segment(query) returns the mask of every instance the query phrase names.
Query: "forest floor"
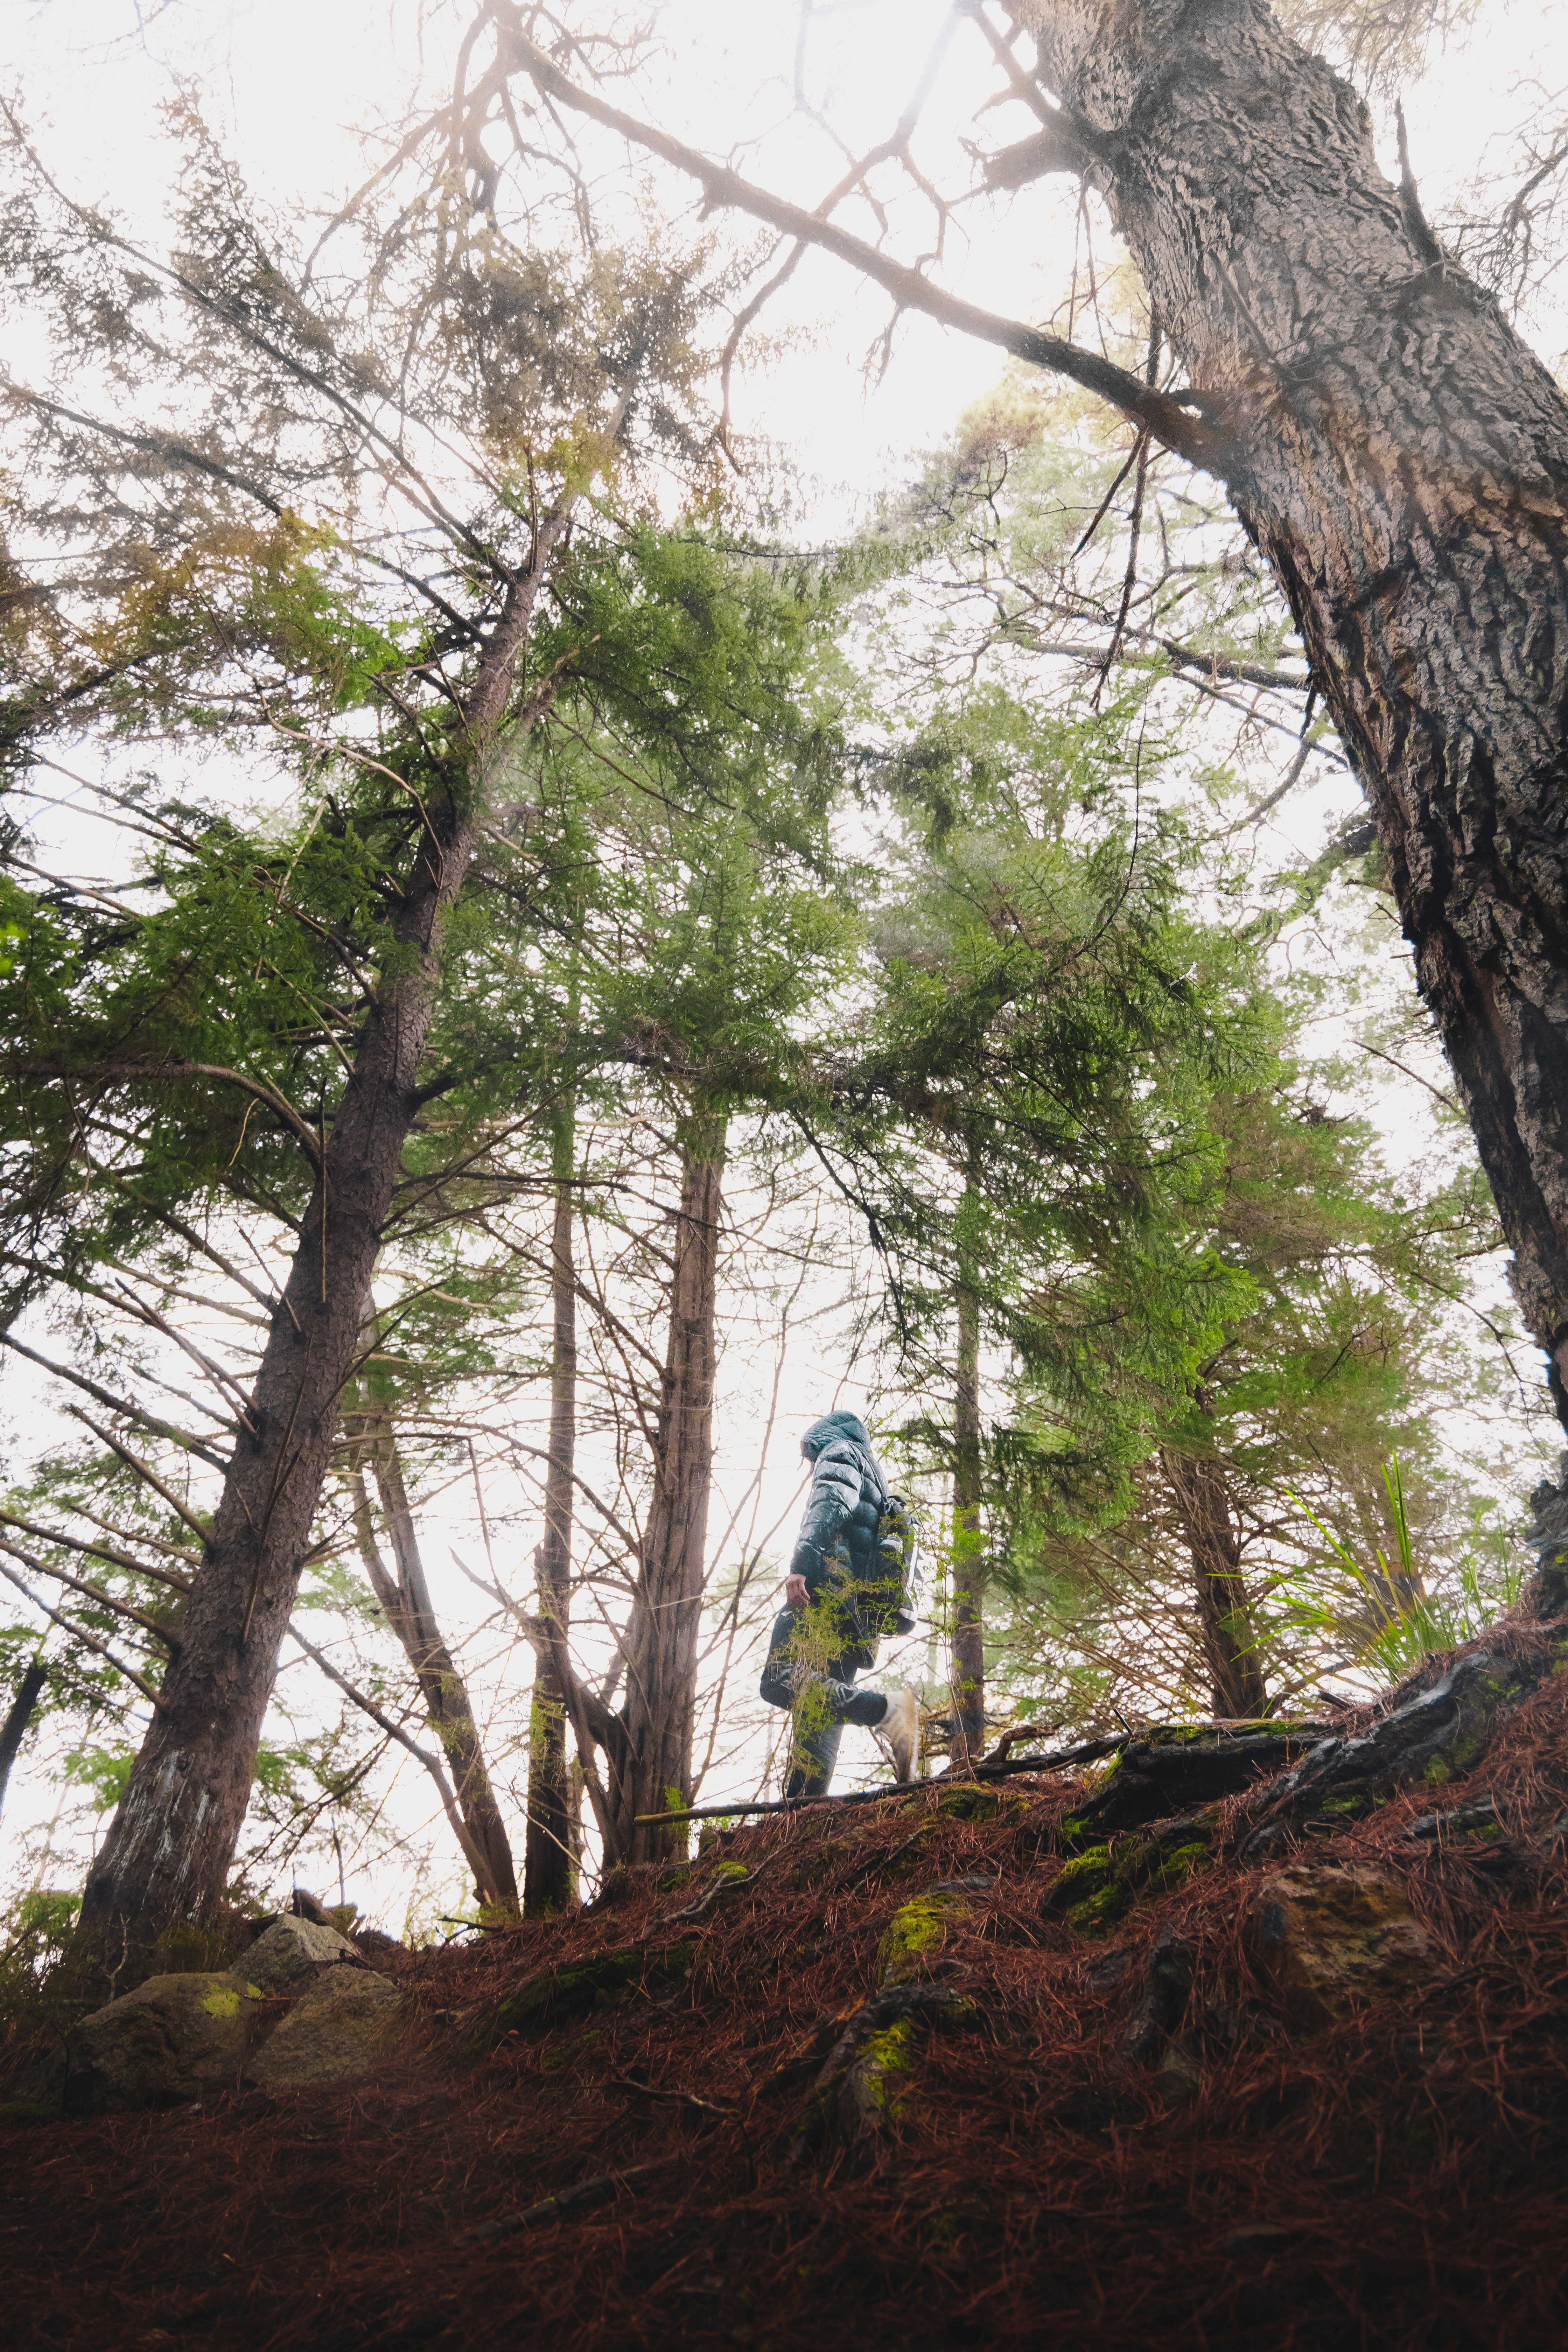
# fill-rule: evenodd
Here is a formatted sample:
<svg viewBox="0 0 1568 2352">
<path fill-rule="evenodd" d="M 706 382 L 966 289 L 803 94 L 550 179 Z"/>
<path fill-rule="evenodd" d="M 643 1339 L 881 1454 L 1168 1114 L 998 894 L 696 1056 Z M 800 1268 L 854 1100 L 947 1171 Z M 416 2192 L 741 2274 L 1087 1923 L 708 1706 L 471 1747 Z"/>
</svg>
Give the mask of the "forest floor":
<svg viewBox="0 0 1568 2352">
<path fill-rule="evenodd" d="M 1506 1717 L 1470 1778 L 1394 1798 L 1357 1822 L 1246 1865 L 1235 1859 L 1249 1797 L 1226 1801 L 1212 1853 L 1065 1916 L 1064 1826 L 1090 1797 L 1084 1785 L 1042 1776 L 771 1819 L 726 1834 L 662 1887 L 644 1873 L 591 1908 L 475 1943 L 375 1959 L 406 1984 L 416 2021 L 394 2058 L 357 2083 L 278 2095 L 242 2089 L 188 2109 L 0 2127 L 5 2334 L 16 2352 L 141 2352 L 184 2345 L 247 2347 L 819 2346 L 1254 2347 L 1317 2352 L 1556 2346 L 1568 2335 L 1568 1864 L 1557 1857 L 1568 1790 L 1568 1675 L 1558 1669 Z M 1347 2009 L 1314 2020 L 1268 1953 L 1268 1893 L 1286 1864 L 1362 1874 L 1408 1906 L 1399 1979 L 1372 1971 Z M 1497 1824 L 1485 1837 L 1411 1835 L 1435 1799 L 1458 1816 L 1489 1797 Z"/>
</svg>

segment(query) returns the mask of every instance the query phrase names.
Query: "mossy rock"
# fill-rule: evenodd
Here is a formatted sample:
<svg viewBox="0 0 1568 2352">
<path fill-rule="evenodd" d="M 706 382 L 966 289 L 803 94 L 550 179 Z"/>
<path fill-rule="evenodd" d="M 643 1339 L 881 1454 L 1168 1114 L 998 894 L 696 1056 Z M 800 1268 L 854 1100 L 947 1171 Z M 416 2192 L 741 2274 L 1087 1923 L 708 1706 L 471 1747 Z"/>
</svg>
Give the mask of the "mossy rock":
<svg viewBox="0 0 1568 2352">
<path fill-rule="evenodd" d="M 1025 1797 L 1006 1794 L 992 1789 L 975 1786 L 958 1788 L 939 1796 L 937 1811 L 945 1818 L 974 1822 L 984 1822 L 1027 1812 L 1030 1801 Z"/>
<path fill-rule="evenodd" d="M 466 2047 L 474 2053 L 484 2050 L 508 2034 L 540 2032 L 605 2005 L 634 1984 L 679 1974 L 693 1961 L 698 1947 L 692 1940 L 659 1947 L 636 1946 L 557 1965 L 528 1977 L 483 2018 L 468 2037 Z"/>
<path fill-rule="evenodd" d="M 1131 1906 L 1134 1892 L 1119 1868 L 1109 1846 L 1099 1846 L 1066 1862 L 1041 1903 L 1041 1915 L 1058 1919 L 1074 1933 L 1098 1939 L 1110 1933 Z"/>
<path fill-rule="evenodd" d="M 915 1981 L 926 1972 L 946 1941 L 951 1927 L 968 1915 L 968 1906 L 954 1894 L 935 1891 L 916 1897 L 900 1907 L 886 1929 L 877 1950 L 877 1983 L 884 1989 Z"/>
<path fill-rule="evenodd" d="M 862 2044 L 843 2084 L 840 2098 L 845 2121 L 858 2132 L 875 2132 L 887 2129 L 899 2121 L 908 2105 L 909 2081 L 917 2055 L 917 2029 L 913 2021 L 905 2018 L 872 2033 Z"/>
<path fill-rule="evenodd" d="M 1121 1923 L 1132 1905 L 1134 1898 L 1132 1890 L 1121 1882 L 1113 1880 L 1086 1899 L 1071 1906 L 1065 1914 L 1063 1922 L 1073 1933 L 1089 1939 L 1100 1939 L 1110 1934 Z"/>
<path fill-rule="evenodd" d="M 1144 1891 L 1149 1894 L 1163 1894 L 1176 1891 L 1210 1865 L 1210 1857 L 1206 1843 L 1195 1841 L 1177 1847 L 1168 1853 L 1151 1873 L 1144 1884 Z"/>
<path fill-rule="evenodd" d="M 1115 1881 L 1118 1874 L 1108 1844 L 1092 1848 L 1065 1863 L 1041 1902 L 1042 1912 L 1058 1916 Z"/>
<path fill-rule="evenodd" d="M 1134 1889 L 1154 1893 L 1168 1891 L 1185 1883 L 1198 1868 L 1206 1864 L 1218 1827 L 1216 1808 L 1210 1808 L 1197 1814 L 1156 1825 L 1151 1832 L 1117 1845 L 1115 1863 L 1116 1874 Z M 1171 1868 L 1180 1855 L 1180 1867 Z"/>
<path fill-rule="evenodd" d="M 61 2086 L 67 2112 L 73 2115 L 170 2106 L 201 2100 L 215 2092 L 234 2087 L 250 2050 L 260 1999 L 244 1982 L 226 1973 L 184 1971 L 158 1975 L 84 2019 L 69 2037 L 68 2069 Z"/>
<path fill-rule="evenodd" d="M 850 2144 L 880 2134 L 897 2122 L 907 2108 L 910 2084 L 924 2028 L 905 2018 L 876 2030 L 862 2040 L 847 2065 L 817 2082 L 791 2117 L 785 2129 L 795 2158 L 837 2141 Z"/>
</svg>

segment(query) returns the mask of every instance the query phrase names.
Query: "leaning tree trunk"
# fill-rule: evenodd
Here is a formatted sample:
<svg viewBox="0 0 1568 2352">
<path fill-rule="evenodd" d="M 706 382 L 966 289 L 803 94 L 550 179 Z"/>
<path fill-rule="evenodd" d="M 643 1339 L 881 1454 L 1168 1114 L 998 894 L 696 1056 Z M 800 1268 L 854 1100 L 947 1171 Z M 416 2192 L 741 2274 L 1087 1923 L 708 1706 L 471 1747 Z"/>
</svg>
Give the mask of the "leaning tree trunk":
<svg viewBox="0 0 1568 2352">
<path fill-rule="evenodd" d="M 1223 1470 L 1213 1460 L 1182 1455 L 1168 1448 L 1163 1453 L 1162 1463 L 1191 1559 L 1202 1643 L 1210 1678 L 1214 1714 L 1220 1719 L 1256 1719 L 1268 1714 L 1268 1696 L 1242 1578 L 1240 1547 Z"/>
<path fill-rule="evenodd" d="M 569 1627 L 576 1397 L 576 1299 L 573 1239 L 574 1207 L 574 1126 L 570 1100 L 561 1105 L 552 1126 L 552 1171 L 555 1188 L 552 1260 L 552 1339 L 549 1447 L 544 1492 L 544 1536 L 536 1552 L 541 1614 L 556 1629 L 556 1638 L 538 1649 L 531 1711 L 528 1813 L 524 1862 L 524 1911 L 535 1918 L 563 1908 L 572 1897 L 577 1846 L 566 1750 L 566 1695 L 557 1665 Z"/>
<path fill-rule="evenodd" d="M 469 866 L 485 806 L 489 751 L 509 702 L 544 570 L 566 531 L 571 507 L 563 507 L 539 532 L 533 566 L 514 579 L 477 672 L 446 798 L 426 782 L 422 814 L 393 929 L 392 973 L 373 994 L 343 1090 L 316 1154 L 314 1186 L 287 1280 L 271 1323 L 185 1613 L 180 1643 L 106 1840 L 87 1878 L 72 1961 L 86 1973 L 116 1983 L 143 1969 L 162 1931 L 175 1921 L 205 1919 L 223 1893 L 247 1806 L 261 1726 L 305 1561 L 347 1381 L 360 1348 L 360 1324 L 417 1104 L 417 1076 L 436 1004 L 445 920 Z"/>
<path fill-rule="evenodd" d="M 0 1811 L 3 1808 L 11 1771 L 27 1731 L 41 1704 L 48 1681 L 48 1667 L 37 1657 L 25 1667 L 16 1696 L 0 1728 Z"/>
<path fill-rule="evenodd" d="M 516 1913 L 519 1894 L 510 1846 L 493 1793 L 479 1734 L 464 1680 L 443 1635 L 433 1605 L 395 1436 L 372 1422 L 363 1451 L 372 1468 L 396 1573 L 389 1576 L 377 1546 L 362 1470 L 356 1465 L 353 1482 L 356 1533 L 366 1572 L 390 1625 L 416 1674 L 429 1724 L 437 1736 L 453 1786 L 456 1810 L 455 1830 L 474 1877 L 479 1904 L 493 1912 Z"/>
<path fill-rule="evenodd" d="M 1420 982 L 1455 1072 L 1512 1252 L 1515 1289 L 1529 1327 L 1548 1353 L 1558 1412 L 1568 1420 L 1568 404 L 1491 300 L 1441 255 L 1409 183 L 1397 191 L 1377 167 L 1368 111 L 1346 84 L 1284 34 L 1262 0 L 1016 0 L 1015 14 L 1038 36 L 1039 73 L 1079 141 L 1219 443 L 1215 459 L 1240 516 L 1287 593 L 1324 698 L 1372 805 Z"/>
<path fill-rule="evenodd" d="M 619 1856 L 635 1863 L 685 1850 L 687 1832 L 637 1824 L 637 1819 L 686 1804 L 690 1800 L 698 1654 L 711 1476 L 719 1229 L 722 1195 L 724 1121 L 699 1108 L 681 1122 L 682 1183 L 675 1232 L 667 1348 L 655 1446 L 654 1487 L 644 1532 L 637 1588 L 626 1638 L 627 1693 L 621 1717 L 626 1737 L 620 1758 L 611 1759 L 616 1844 Z"/>
<path fill-rule="evenodd" d="M 960 1771 L 979 1761 L 984 1750 L 985 1685 L 984 1637 L 984 1597 L 982 1549 L 982 1462 L 979 1380 L 980 1303 L 973 1289 L 962 1283 L 958 1292 L 958 1341 L 955 1373 L 952 1555 L 953 1611 L 950 1679 L 954 1716 L 951 1753 L 953 1768 Z"/>
</svg>

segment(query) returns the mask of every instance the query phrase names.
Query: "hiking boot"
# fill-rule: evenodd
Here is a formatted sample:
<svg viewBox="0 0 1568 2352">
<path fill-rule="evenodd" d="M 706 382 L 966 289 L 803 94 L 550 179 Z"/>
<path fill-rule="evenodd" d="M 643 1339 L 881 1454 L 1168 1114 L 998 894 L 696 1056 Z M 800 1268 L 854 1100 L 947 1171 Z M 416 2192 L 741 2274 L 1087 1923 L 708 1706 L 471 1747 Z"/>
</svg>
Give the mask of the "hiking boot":
<svg viewBox="0 0 1568 2352">
<path fill-rule="evenodd" d="M 914 1780 L 919 1747 L 920 1717 L 919 1701 L 914 1691 L 907 1686 L 888 1694 L 888 1712 L 874 1730 L 874 1736 L 892 1767 L 897 1780 L 902 1784 Z"/>
</svg>

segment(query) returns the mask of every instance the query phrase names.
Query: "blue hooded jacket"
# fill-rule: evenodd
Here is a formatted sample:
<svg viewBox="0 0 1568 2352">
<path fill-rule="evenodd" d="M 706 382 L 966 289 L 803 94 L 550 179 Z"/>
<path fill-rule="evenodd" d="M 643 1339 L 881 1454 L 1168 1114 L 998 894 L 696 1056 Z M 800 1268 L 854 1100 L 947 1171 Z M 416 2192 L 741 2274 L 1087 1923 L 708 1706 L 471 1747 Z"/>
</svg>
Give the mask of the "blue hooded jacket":
<svg viewBox="0 0 1568 2352">
<path fill-rule="evenodd" d="M 868 1433 L 860 1418 L 848 1411 L 835 1411 L 808 1427 L 801 1442 L 802 1454 L 815 1464 L 815 1475 L 790 1565 L 790 1572 L 803 1575 L 814 1598 L 832 1575 L 833 1567 L 858 1583 L 870 1580 L 880 1509 L 889 1491 L 871 1450 Z"/>
</svg>

